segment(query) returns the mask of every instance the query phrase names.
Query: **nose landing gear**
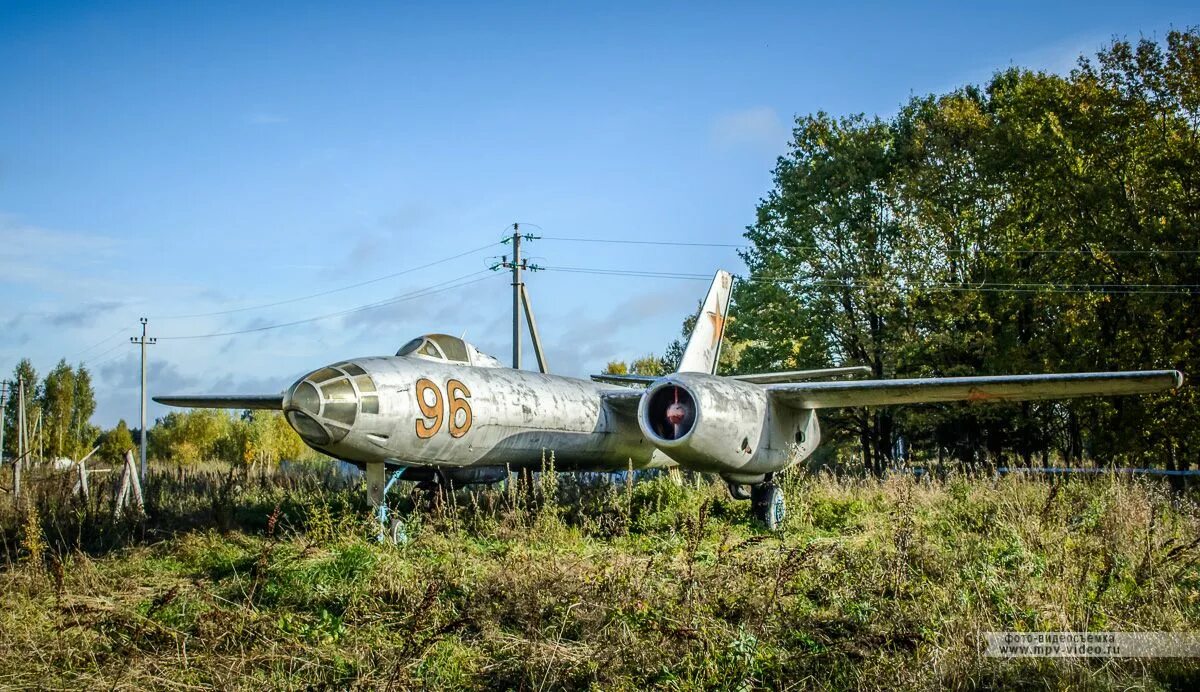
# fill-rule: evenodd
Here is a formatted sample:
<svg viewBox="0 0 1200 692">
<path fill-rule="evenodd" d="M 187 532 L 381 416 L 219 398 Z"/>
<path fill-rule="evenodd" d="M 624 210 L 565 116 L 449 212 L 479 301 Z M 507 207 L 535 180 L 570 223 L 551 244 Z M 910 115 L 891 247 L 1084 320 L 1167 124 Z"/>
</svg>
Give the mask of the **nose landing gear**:
<svg viewBox="0 0 1200 692">
<path fill-rule="evenodd" d="M 381 543 L 390 542 L 394 545 L 404 544 L 408 538 L 403 521 L 397 516 L 389 516 L 390 512 L 386 498 L 388 492 L 396 482 L 400 480 L 406 469 L 402 466 L 388 476 L 385 463 L 367 463 L 367 487 L 368 501 L 372 508 L 379 524 L 379 531 L 375 539 Z"/>
</svg>

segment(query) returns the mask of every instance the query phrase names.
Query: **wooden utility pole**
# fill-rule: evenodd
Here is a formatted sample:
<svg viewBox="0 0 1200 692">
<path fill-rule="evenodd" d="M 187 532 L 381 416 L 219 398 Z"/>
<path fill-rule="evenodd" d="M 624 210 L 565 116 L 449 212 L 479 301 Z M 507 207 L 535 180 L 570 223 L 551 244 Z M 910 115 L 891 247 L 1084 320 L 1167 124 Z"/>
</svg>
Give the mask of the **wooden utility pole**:
<svg viewBox="0 0 1200 692">
<path fill-rule="evenodd" d="M 519 223 L 513 223 L 513 235 L 504 242 L 512 241 L 513 253 L 511 262 L 505 255 L 500 263 L 492 268 L 507 268 L 512 270 L 513 304 L 512 321 L 513 369 L 521 369 L 521 312 L 524 311 L 540 372 L 549 373 L 540 337 L 532 311 L 527 290 L 520 275 L 523 270 L 538 271 L 538 266 L 529 264 L 521 255 L 521 240 L 536 240 L 537 236 L 520 234 Z"/>
<path fill-rule="evenodd" d="M 119 481 L 114 504 L 114 513 L 116 517 L 120 517 L 124 509 L 132 504 L 140 514 L 144 512 L 144 503 L 141 486 L 136 467 L 134 463 L 132 450 L 127 450 L 125 454 L 125 461 Z"/>
<path fill-rule="evenodd" d="M 15 498 L 21 497 L 21 482 L 22 468 L 26 454 L 27 441 L 26 437 L 24 381 L 22 377 L 18 377 L 18 392 L 17 431 L 18 436 L 17 455 L 13 469 L 13 494 Z"/>
<path fill-rule="evenodd" d="M 513 227 L 514 231 L 512 236 L 513 248 L 513 259 L 510 264 L 512 272 L 513 302 L 512 325 L 512 360 L 514 369 L 521 369 L 521 332 L 520 321 L 521 299 L 521 271 L 523 267 L 523 262 L 520 256 L 520 248 L 521 236 L 519 232 L 519 224 L 514 222 Z"/>
<path fill-rule="evenodd" d="M 4 380 L 0 382 L 0 467 L 3 467 L 4 455 L 4 449 L 5 425 L 4 416 L 6 412 L 7 399 L 9 392 L 9 381 Z"/>
<path fill-rule="evenodd" d="M 140 476 L 145 477 L 147 470 L 147 421 L 146 410 L 147 406 L 146 383 L 147 351 L 146 346 L 156 344 L 156 339 L 147 337 L 147 318 L 141 317 L 140 321 L 142 328 L 142 333 L 140 339 L 136 337 L 130 337 L 130 342 L 141 346 L 141 366 L 140 429 L 139 441 L 140 453 Z"/>
<path fill-rule="evenodd" d="M 543 351 L 539 333 L 531 306 L 526 286 L 522 283 L 520 290 L 522 302 L 526 318 L 534 348 L 535 356 L 538 363 L 539 371 L 544 374 L 548 372 L 548 368 Z"/>
</svg>

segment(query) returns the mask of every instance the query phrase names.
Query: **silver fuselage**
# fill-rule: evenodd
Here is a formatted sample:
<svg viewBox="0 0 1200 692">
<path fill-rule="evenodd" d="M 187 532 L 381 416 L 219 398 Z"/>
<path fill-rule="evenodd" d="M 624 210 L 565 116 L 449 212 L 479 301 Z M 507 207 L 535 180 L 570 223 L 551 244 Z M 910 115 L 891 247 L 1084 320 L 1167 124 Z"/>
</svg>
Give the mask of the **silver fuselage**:
<svg viewBox="0 0 1200 692">
<path fill-rule="evenodd" d="M 289 420 L 309 446 L 332 456 L 357 463 L 385 462 L 402 465 L 456 467 L 487 466 L 538 467 L 553 454 L 555 468 L 599 470 L 667 466 L 674 463 L 642 436 L 635 417 L 620 414 L 603 405 L 602 392 L 620 388 L 572 378 L 497 367 L 476 367 L 401 356 L 357 358 L 313 372 L 289 388 L 283 403 Z M 295 394 L 307 382 L 318 388 L 330 385 L 312 380 L 332 368 L 343 374 L 331 383 L 353 382 L 358 413 L 347 427 L 324 416 L 332 408 L 326 400 L 318 411 Z M 305 412 L 340 439 L 324 442 L 296 422 L 295 414 Z M 344 369 L 358 367 L 371 379 L 368 383 Z M 377 396 L 377 413 L 374 405 L 362 406 L 361 398 Z"/>
</svg>

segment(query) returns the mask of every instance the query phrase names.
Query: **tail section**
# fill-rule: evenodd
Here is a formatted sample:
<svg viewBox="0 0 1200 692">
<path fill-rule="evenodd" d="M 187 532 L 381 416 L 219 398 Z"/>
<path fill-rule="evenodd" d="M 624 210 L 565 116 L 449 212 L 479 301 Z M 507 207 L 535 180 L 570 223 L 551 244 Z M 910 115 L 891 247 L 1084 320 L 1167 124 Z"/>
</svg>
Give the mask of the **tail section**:
<svg viewBox="0 0 1200 692">
<path fill-rule="evenodd" d="M 679 372 L 700 372 L 714 374 L 721 348 L 733 281 L 732 274 L 720 269 L 716 274 L 713 282 L 703 303 L 695 326 L 691 334 L 679 366 Z"/>
</svg>

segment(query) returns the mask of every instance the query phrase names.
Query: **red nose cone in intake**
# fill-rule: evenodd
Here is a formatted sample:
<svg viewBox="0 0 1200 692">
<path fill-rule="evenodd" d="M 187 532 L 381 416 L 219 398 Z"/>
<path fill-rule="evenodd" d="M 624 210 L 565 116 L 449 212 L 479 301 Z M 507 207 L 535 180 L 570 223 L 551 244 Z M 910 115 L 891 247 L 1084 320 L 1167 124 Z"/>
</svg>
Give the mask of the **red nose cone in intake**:
<svg viewBox="0 0 1200 692">
<path fill-rule="evenodd" d="M 668 408 L 666 412 L 666 416 L 669 423 L 673 425 L 678 425 L 683 422 L 686 412 L 684 406 L 678 403 L 673 403 Z"/>
</svg>

